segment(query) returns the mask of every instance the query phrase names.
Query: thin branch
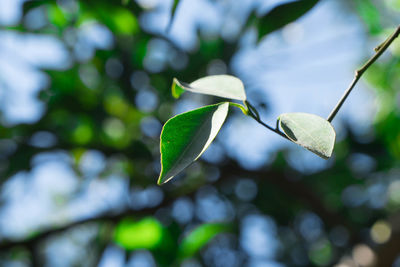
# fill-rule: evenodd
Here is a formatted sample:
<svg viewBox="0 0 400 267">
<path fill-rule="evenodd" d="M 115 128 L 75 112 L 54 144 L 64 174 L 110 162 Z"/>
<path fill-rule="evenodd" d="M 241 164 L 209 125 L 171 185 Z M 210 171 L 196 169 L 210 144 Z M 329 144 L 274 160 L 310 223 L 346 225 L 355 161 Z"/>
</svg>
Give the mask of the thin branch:
<svg viewBox="0 0 400 267">
<path fill-rule="evenodd" d="M 356 70 L 354 78 L 348 88 L 345 92 L 342 97 L 337 104 L 330 114 L 327 119 L 330 123 L 332 121 L 352 90 L 355 86 L 365 71 L 374 63 L 400 34 L 400 26 L 398 26 L 394 33 L 390 36 L 381 44 L 375 48 L 376 53 L 375 54 L 375 55 L 370 58 L 360 69 Z"/>
<path fill-rule="evenodd" d="M 257 110 L 246 100 L 244 103 L 248 109 L 248 115 L 258 122 L 260 124 L 266 128 L 279 135 L 289 140 L 287 136 L 279 130 L 278 122 L 277 120 L 276 127 L 274 128 L 267 124 L 262 121 Z"/>
<path fill-rule="evenodd" d="M 0 251 L 4 251 L 11 248 L 18 246 L 35 246 L 39 242 L 45 239 L 50 236 L 60 233 L 77 226 L 93 222 L 110 221 L 118 222 L 118 221 L 127 216 L 131 216 L 140 217 L 151 215 L 158 209 L 156 208 L 149 208 L 147 209 L 143 209 L 139 211 L 130 210 L 126 210 L 119 213 L 113 214 L 105 213 L 100 215 L 96 217 L 87 218 L 78 220 L 65 225 L 52 228 L 45 230 L 38 230 L 38 234 L 26 239 L 18 240 L 3 240 L 0 244 Z"/>
<path fill-rule="evenodd" d="M 289 140 L 287 136 L 278 129 L 280 128 L 275 128 L 275 129 L 270 126 L 266 124 L 262 121 L 259 119 L 257 119 L 253 117 L 257 122 L 270 130 L 276 133 L 284 138 Z"/>
</svg>

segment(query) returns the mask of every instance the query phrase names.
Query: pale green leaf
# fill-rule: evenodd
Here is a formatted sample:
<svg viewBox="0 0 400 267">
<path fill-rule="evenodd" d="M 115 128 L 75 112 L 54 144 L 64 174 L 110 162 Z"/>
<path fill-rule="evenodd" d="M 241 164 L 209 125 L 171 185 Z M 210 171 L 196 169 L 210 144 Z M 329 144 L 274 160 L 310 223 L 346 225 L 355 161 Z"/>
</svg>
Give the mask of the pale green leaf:
<svg viewBox="0 0 400 267">
<path fill-rule="evenodd" d="M 167 182 L 201 156 L 215 138 L 223 124 L 228 113 L 229 106 L 229 102 L 225 102 L 219 104 L 211 105 L 196 109 L 176 116 L 167 121 L 163 127 L 160 144 L 161 156 L 161 172 L 158 181 L 158 185 Z"/>
<path fill-rule="evenodd" d="M 331 124 L 326 120 L 314 114 L 302 113 L 287 113 L 279 116 L 280 126 L 288 138 L 295 143 L 300 145 L 321 157 L 327 159 L 331 156 L 335 141 L 336 134 Z"/>
<path fill-rule="evenodd" d="M 225 98 L 240 100 L 246 100 L 246 96 L 243 84 L 241 80 L 236 77 L 229 75 L 214 75 L 201 78 L 189 84 L 178 80 L 174 78 L 172 87 L 173 95 L 177 98 L 183 92 L 182 89 L 196 93 L 198 93 L 217 96 Z"/>
</svg>

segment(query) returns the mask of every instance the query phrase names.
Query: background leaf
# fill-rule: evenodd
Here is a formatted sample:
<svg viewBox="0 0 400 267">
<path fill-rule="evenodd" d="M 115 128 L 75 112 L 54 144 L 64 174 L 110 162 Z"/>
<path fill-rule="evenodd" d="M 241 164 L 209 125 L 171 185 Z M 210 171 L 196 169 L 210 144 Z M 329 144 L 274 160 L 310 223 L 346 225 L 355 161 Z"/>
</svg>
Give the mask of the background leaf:
<svg viewBox="0 0 400 267">
<path fill-rule="evenodd" d="M 269 12 L 265 15 L 258 19 L 254 20 L 257 25 L 258 33 L 258 41 L 262 39 L 266 35 L 285 26 L 286 25 L 296 20 L 305 14 L 317 4 L 320 0 L 300 0 L 280 5 L 274 8 Z"/>
<path fill-rule="evenodd" d="M 326 120 L 314 114 L 302 113 L 287 113 L 279 116 L 280 126 L 290 140 L 302 146 L 321 157 L 325 159 L 329 158 L 332 153 L 335 141 L 336 134 L 331 124 Z"/>
<path fill-rule="evenodd" d="M 381 24 L 381 18 L 379 11 L 372 1 L 370 0 L 356 0 L 354 2 L 356 9 L 366 25 L 369 31 L 372 35 L 376 35 L 382 32 L 383 28 Z"/>
<path fill-rule="evenodd" d="M 172 26 L 175 14 L 176 11 L 180 0 L 174 0 L 173 3 L 171 10 L 171 15 L 169 23 L 167 27 L 167 32 L 170 31 L 170 30 Z"/>
<path fill-rule="evenodd" d="M 182 241 L 179 248 L 179 252 L 181 257 L 186 258 L 191 257 L 214 238 L 217 235 L 230 229 L 227 225 L 218 223 L 211 223 L 209 224 L 204 224 L 199 226 L 190 232 Z"/>
<path fill-rule="evenodd" d="M 193 110 L 176 116 L 167 121 L 163 128 L 161 135 L 161 163 L 162 169 L 158 180 L 158 184 L 164 183 L 171 179 L 194 161 L 201 156 L 217 135 L 227 116 L 229 107 L 229 102 L 225 102 L 218 104 L 212 105 Z"/>
<path fill-rule="evenodd" d="M 154 219 L 149 217 L 138 221 L 134 221 L 131 219 L 126 219 L 121 221 L 118 225 L 115 231 L 114 239 L 116 243 L 129 250 L 140 249 L 152 249 L 159 246 L 161 241 L 163 237 L 163 229 L 161 225 L 158 221 Z"/>
<path fill-rule="evenodd" d="M 175 97 L 179 97 L 183 93 L 182 89 L 197 93 L 217 96 L 225 98 L 240 100 L 246 100 L 246 95 L 242 81 L 236 77 L 229 75 L 212 75 L 201 78 L 189 84 L 184 82 L 181 82 L 175 78 L 174 79 L 172 87 L 172 92 Z"/>
</svg>

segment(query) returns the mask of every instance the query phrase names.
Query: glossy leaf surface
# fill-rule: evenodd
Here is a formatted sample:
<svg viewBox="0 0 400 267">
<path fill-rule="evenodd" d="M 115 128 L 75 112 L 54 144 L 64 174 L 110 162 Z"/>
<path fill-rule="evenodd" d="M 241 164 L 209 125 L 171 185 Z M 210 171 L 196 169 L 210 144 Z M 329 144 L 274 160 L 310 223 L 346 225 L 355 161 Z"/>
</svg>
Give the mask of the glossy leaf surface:
<svg viewBox="0 0 400 267">
<path fill-rule="evenodd" d="M 325 159 L 331 157 L 335 141 L 336 134 L 331 124 L 326 120 L 314 114 L 302 113 L 286 113 L 279 116 L 280 126 L 288 138 L 292 141 L 307 149 Z"/>
<path fill-rule="evenodd" d="M 168 181 L 202 155 L 214 139 L 218 133 L 225 120 L 228 113 L 229 105 L 228 101 L 223 103 L 207 106 L 177 115 L 166 122 L 161 133 L 161 142 L 160 146 L 161 154 L 161 173 L 158 180 L 158 184 L 162 184 Z"/>
</svg>

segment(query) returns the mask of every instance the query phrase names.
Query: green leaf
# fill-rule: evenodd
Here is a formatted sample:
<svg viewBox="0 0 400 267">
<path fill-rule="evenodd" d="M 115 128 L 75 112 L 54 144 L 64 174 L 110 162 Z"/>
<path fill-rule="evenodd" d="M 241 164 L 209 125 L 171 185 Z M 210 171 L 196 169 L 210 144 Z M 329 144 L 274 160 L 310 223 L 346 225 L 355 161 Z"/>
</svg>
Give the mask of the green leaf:
<svg viewBox="0 0 400 267">
<path fill-rule="evenodd" d="M 125 219 L 120 222 L 116 228 L 114 235 L 114 239 L 116 243 L 128 250 L 141 249 L 152 249 L 157 247 L 161 245 L 163 237 L 163 229 L 160 223 L 156 220 L 152 218 L 145 218 L 139 221 L 134 221 L 131 219 Z"/>
<path fill-rule="evenodd" d="M 158 185 L 167 182 L 201 156 L 215 138 L 223 124 L 228 113 L 229 106 L 229 102 L 225 102 L 219 104 L 211 105 L 196 109 L 176 116 L 167 121 L 163 127 L 160 144 L 161 156 L 161 172 L 158 181 Z"/>
<path fill-rule="evenodd" d="M 363 20 L 367 26 L 369 31 L 371 35 L 376 35 L 382 32 L 383 30 L 381 23 L 381 19 L 379 10 L 378 9 L 375 4 L 370 0 L 359 0 L 355 1 L 356 5 L 356 9 L 360 16 Z"/>
<path fill-rule="evenodd" d="M 217 96 L 225 98 L 240 100 L 246 100 L 246 96 L 243 84 L 241 80 L 236 77 L 229 75 L 214 75 L 201 78 L 189 84 L 184 82 L 179 81 L 178 79 L 174 78 L 172 88 L 172 93 L 175 97 L 179 97 L 183 92 L 183 90 L 191 91 L 191 92 L 204 94 Z"/>
<path fill-rule="evenodd" d="M 68 22 L 68 19 L 66 15 L 60 7 L 56 4 L 52 5 L 48 5 L 48 9 L 47 14 L 48 18 L 52 25 L 62 28 L 66 26 Z"/>
<path fill-rule="evenodd" d="M 183 87 L 179 81 L 175 78 L 174 77 L 173 82 L 171 89 L 173 97 L 177 99 L 182 95 L 185 91 Z"/>
<path fill-rule="evenodd" d="M 131 35 L 135 34 L 139 32 L 139 25 L 137 19 L 135 15 L 129 8 L 125 7 L 116 7 L 108 5 L 94 5 L 90 3 L 82 3 L 82 8 L 83 12 L 81 16 L 77 19 L 77 24 L 80 25 L 93 18 L 106 25 L 114 34 L 119 35 Z"/>
<path fill-rule="evenodd" d="M 193 256 L 203 247 L 208 243 L 217 235 L 223 232 L 229 231 L 229 227 L 227 225 L 218 223 L 212 223 L 206 224 L 201 225 L 190 232 L 182 241 L 179 248 L 179 253 L 182 258 L 188 258 Z"/>
<path fill-rule="evenodd" d="M 171 10 L 171 17 L 169 23 L 167 27 L 167 32 L 169 32 L 172 26 L 172 25 L 176 11 L 180 0 L 174 0 Z"/>
<path fill-rule="evenodd" d="M 274 8 L 265 15 L 255 21 L 257 25 L 258 33 L 258 41 L 262 39 L 266 35 L 285 26 L 286 25 L 296 20 L 313 8 L 320 0 L 299 0 L 297 1 L 291 2 L 280 5 Z"/>
<path fill-rule="evenodd" d="M 314 114 L 302 113 L 287 113 L 279 116 L 278 120 L 280 120 L 280 126 L 288 138 L 295 143 L 307 149 L 321 157 L 327 159 L 331 156 L 335 141 L 336 134 L 331 124 L 326 120 Z"/>
</svg>

